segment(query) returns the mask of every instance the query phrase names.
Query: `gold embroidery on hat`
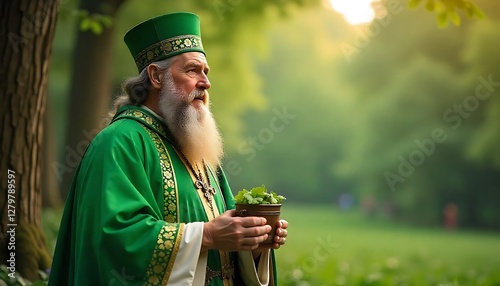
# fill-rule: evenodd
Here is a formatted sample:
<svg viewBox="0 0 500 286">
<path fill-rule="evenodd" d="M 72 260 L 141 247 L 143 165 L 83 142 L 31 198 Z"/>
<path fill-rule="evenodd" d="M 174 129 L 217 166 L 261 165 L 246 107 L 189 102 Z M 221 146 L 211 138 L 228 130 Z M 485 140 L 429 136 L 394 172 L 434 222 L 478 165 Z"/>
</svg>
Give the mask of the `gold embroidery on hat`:
<svg viewBox="0 0 500 286">
<path fill-rule="evenodd" d="M 141 70 L 149 64 L 161 58 L 169 56 L 172 52 L 178 52 L 187 49 L 199 48 L 199 49 L 203 50 L 203 46 L 202 44 L 201 37 L 194 35 L 181 35 L 164 40 L 149 46 L 137 54 L 137 55 L 134 59 L 139 70 Z"/>
</svg>

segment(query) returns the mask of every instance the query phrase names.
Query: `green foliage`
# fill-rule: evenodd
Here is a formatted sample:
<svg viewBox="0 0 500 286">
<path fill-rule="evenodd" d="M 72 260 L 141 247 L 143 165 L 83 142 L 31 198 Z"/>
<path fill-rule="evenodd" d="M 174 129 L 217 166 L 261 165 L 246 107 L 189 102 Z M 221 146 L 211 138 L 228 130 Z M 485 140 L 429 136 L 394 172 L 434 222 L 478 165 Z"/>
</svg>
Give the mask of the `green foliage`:
<svg viewBox="0 0 500 286">
<path fill-rule="evenodd" d="M 269 57 L 258 62 L 263 92 L 267 95 L 269 107 L 261 112 L 248 112 L 245 117 L 245 138 L 227 152 L 226 172 L 234 189 L 241 189 L 251 181 L 265 181 L 267 187 L 285 195 L 289 201 L 307 201 L 335 203 L 345 192 L 354 196 L 354 206 L 360 207 L 369 201 L 374 216 L 384 216 L 408 223 L 434 225 L 441 223 L 443 208 L 449 202 L 457 203 L 459 211 L 459 225 L 500 229 L 499 212 L 493 206 L 500 203 L 500 197 L 495 177 L 499 169 L 498 134 L 500 107 L 496 95 L 500 90 L 496 85 L 487 100 L 479 101 L 479 106 L 461 116 L 456 109 L 472 102 L 481 76 L 486 77 L 491 74 L 495 84 L 500 81 L 496 48 L 499 44 L 499 22 L 491 20 L 464 22 L 456 29 L 436 30 L 434 15 L 406 10 L 367 26 L 349 26 L 332 11 L 318 8 L 302 12 L 300 17 L 277 25 L 269 31 Z M 434 144 L 411 171 L 404 176 L 399 171 L 402 158 L 407 161 L 422 149 L 414 142 Z M 500 2 L 476 1 L 490 13 L 489 18 L 499 20 Z M 443 130 L 443 143 L 429 143 L 435 129 Z M 402 180 L 393 184 L 394 191 L 384 176 L 385 172 L 396 174 Z M 344 43 L 352 44 L 357 52 L 347 56 L 340 47 Z M 283 122 L 276 114 L 284 110 L 294 116 Z M 229 168 L 236 162 L 239 168 Z"/>
<path fill-rule="evenodd" d="M 254 187 L 249 191 L 245 189 L 241 190 L 234 198 L 235 202 L 238 204 L 279 204 L 286 199 L 284 196 L 276 194 L 274 191 L 269 193 L 264 185 L 259 186 L 261 187 Z"/>
<path fill-rule="evenodd" d="M 76 17 L 80 19 L 80 31 L 84 32 L 86 31 L 90 31 L 97 35 L 101 34 L 105 28 L 110 28 L 114 22 L 110 16 L 96 13 L 89 14 L 89 12 L 85 10 L 75 10 Z"/>
<path fill-rule="evenodd" d="M 45 208 L 42 212 L 42 223 L 46 240 L 46 245 L 48 249 L 51 254 L 54 252 L 56 244 L 57 237 L 61 221 L 62 214 L 64 209 L 57 209 Z"/>
<path fill-rule="evenodd" d="M 443 28 L 447 26 L 451 21 L 455 26 L 459 26 L 461 22 L 461 18 L 457 11 L 462 11 L 466 13 L 467 17 L 472 18 L 476 17 L 481 19 L 485 17 L 484 13 L 482 12 L 480 8 L 471 1 L 463 0 L 426 0 L 425 7 L 427 11 L 435 13 L 438 27 Z M 421 4 L 422 0 L 410 0 L 408 4 L 410 8 L 415 8 Z"/>
<path fill-rule="evenodd" d="M 280 19 L 292 14 L 299 7 L 301 8 L 318 5 L 319 0 L 307 1 L 302 0 L 284 1 L 279 0 L 267 1 L 263 0 L 255 1 L 177 1 L 164 5 L 164 1 L 160 0 L 150 1 L 148 5 L 144 5 L 142 1 L 130 0 L 125 2 L 114 24 L 117 29 L 117 48 L 114 54 L 115 62 L 121 66 L 115 69 L 115 87 L 119 87 L 124 78 L 136 74 L 136 68 L 123 41 L 123 35 L 134 25 L 148 18 L 162 14 L 177 11 L 190 11 L 199 15 L 201 19 L 201 29 L 208 62 L 212 69 L 209 77 L 212 85 L 210 92 L 213 111 L 221 130 L 225 136 L 225 145 L 230 148 L 235 148 L 244 126 L 241 116 L 250 110 L 262 110 L 267 105 L 267 100 L 261 90 L 261 78 L 256 72 L 256 57 L 263 57 L 268 44 L 265 39 L 265 32 L 267 28 Z"/>
<path fill-rule="evenodd" d="M 337 13 L 322 7 L 304 9 L 305 1 L 297 1 L 292 4 L 276 1 L 217 1 L 217 10 L 212 2 L 178 1 L 166 6 L 159 0 L 147 5 L 135 0 L 125 2 L 113 24 L 117 31 L 114 64 L 116 94 L 123 78 L 136 74 L 136 69 L 123 40 L 123 34 L 134 25 L 149 17 L 178 10 L 194 11 L 202 17 L 202 32 L 210 66 L 211 96 L 213 110 L 225 139 L 226 155 L 225 170 L 234 189 L 241 189 L 253 181 L 265 182 L 268 188 L 286 196 L 289 201 L 319 201 L 333 203 L 344 193 L 353 194 L 356 206 L 367 200 L 374 199 L 374 214 L 384 215 L 404 221 L 433 225 L 440 223 L 443 205 L 451 201 L 458 203 L 461 224 L 477 227 L 498 228 L 500 193 L 494 179 L 500 167 L 500 156 L 498 151 L 500 102 L 497 96 L 492 96 L 467 117 L 455 131 L 443 118 L 443 113 L 473 95 L 480 76 L 492 75 L 495 81 L 499 80 L 498 51 L 500 7 L 498 1 L 478 0 L 473 2 L 487 13 L 488 19 L 481 21 L 463 21 L 458 28 L 441 30 L 436 28 L 434 14 L 406 10 L 374 21 L 371 26 L 349 26 Z M 67 94 L 67 78 L 70 73 L 67 58 L 71 56 L 73 30 L 70 25 L 58 25 L 51 66 L 50 93 L 55 102 L 56 123 L 64 126 L 64 100 Z M 429 139 L 435 127 L 443 129 L 448 137 L 444 144 L 438 144 L 433 155 L 424 157 L 426 161 L 392 191 L 384 177 L 385 170 L 397 173 L 400 155 L 407 159 L 416 148 L 415 141 Z M 353 55 L 346 55 L 341 48 L 345 42 L 353 46 Z M 411 1 L 412 6 L 426 5 L 427 1 Z M 282 120 L 284 110 L 294 118 Z M 433 1 L 435 12 L 442 1 Z M 231 171 L 230 165 L 235 162 L 238 167 Z"/>
<path fill-rule="evenodd" d="M 498 32 L 500 28 L 500 21 L 485 20 L 472 27 L 473 32 L 468 40 L 463 54 L 465 62 L 470 66 L 469 72 L 471 79 L 475 73 L 486 76 L 491 75 L 492 79 L 496 82 L 500 81 L 500 69 L 497 63 L 500 59 L 500 54 L 495 50 L 500 44 L 500 37 L 498 37 Z M 483 106 L 483 116 L 474 133 L 468 140 L 467 149 L 467 155 L 475 162 L 500 168 L 500 152 L 498 152 L 498 139 L 497 135 L 500 128 L 500 98 L 498 95 L 498 83 L 489 88 L 495 88 Z"/>
</svg>

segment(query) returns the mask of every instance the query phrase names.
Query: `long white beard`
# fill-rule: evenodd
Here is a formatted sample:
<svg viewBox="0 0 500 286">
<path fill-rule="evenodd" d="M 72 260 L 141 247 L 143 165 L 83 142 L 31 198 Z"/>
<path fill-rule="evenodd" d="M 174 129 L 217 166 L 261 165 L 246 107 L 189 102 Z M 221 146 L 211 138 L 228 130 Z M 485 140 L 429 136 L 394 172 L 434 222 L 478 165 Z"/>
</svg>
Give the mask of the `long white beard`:
<svg viewBox="0 0 500 286">
<path fill-rule="evenodd" d="M 188 95 L 184 94 L 176 88 L 170 71 L 168 71 L 159 96 L 159 108 L 162 113 L 166 125 L 184 154 L 191 163 L 201 165 L 202 161 L 214 168 L 219 164 L 223 154 L 223 145 L 221 136 L 209 107 L 203 104 L 199 104 L 198 110 L 193 106 L 192 102 L 196 95 L 205 92 L 207 97 L 208 104 L 208 92 L 196 89 Z"/>
</svg>

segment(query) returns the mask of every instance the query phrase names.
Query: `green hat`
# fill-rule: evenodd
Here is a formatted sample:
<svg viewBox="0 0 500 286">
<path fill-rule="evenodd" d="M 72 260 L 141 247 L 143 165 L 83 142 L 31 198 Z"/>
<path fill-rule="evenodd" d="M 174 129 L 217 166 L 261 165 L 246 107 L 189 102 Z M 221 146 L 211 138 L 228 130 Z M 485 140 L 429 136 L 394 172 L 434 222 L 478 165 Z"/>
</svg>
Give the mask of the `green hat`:
<svg viewBox="0 0 500 286">
<path fill-rule="evenodd" d="M 200 27 L 200 19 L 196 14 L 184 12 L 178 12 L 159 16 L 145 21 L 134 27 L 125 34 L 124 40 L 136 62 L 139 72 L 151 63 L 157 61 L 187 52 L 200 52 L 205 54 L 202 45 Z"/>
</svg>

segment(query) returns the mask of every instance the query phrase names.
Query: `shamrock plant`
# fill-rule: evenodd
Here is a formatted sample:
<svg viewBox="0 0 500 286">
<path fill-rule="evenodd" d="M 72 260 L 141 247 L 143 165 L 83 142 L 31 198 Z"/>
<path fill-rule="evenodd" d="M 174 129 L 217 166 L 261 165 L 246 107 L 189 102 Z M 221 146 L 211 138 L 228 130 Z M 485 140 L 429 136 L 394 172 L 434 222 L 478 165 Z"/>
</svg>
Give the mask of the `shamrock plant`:
<svg viewBox="0 0 500 286">
<path fill-rule="evenodd" d="M 263 184 L 262 186 L 253 188 L 249 191 L 245 189 L 241 190 L 234 198 L 235 202 L 238 204 L 278 204 L 282 202 L 282 201 L 286 199 L 284 196 L 279 195 L 274 192 L 268 192 L 265 186 Z"/>
</svg>

